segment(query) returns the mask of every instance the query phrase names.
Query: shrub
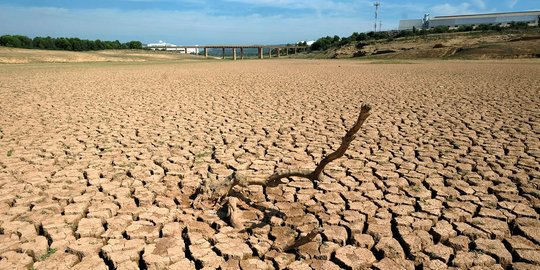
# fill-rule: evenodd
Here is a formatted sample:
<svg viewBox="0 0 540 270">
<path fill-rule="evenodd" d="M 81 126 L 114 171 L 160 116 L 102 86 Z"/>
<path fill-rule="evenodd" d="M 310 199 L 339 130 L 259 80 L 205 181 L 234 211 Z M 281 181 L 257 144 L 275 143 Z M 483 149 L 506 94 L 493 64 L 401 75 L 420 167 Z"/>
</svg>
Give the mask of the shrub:
<svg viewBox="0 0 540 270">
<path fill-rule="evenodd" d="M 431 30 L 432 33 L 445 33 L 449 32 L 449 26 L 441 25 L 436 27 L 435 27 L 432 29 Z"/>
<path fill-rule="evenodd" d="M 481 24 L 477 26 L 476 29 L 477 30 L 482 31 L 486 31 L 491 30 L 492 26 L 491 28 L 491 25 L 487 24 Z"/>
<path fill-rule="evenodd" d="M 509 28 L 514 29 L 527 29 L 529 27 L 528 24 L 529 23 L 523 22 L 510 22 L 509 27 Z"/>
<path fill-rule="evenodd" d="M 457 29 L 458 32 L 468 32 L 473 30 L 473 26 L 471 25 L 460 25 Z"/>
<path fill-rule="evenodd" d="M 357 49 L 361 49 L 368 45 L 369 44 L 365 43 L 360 42 L 358 43 L 357 43 L 356 47 Z"/>
<path fill-rule="evenodd" d="M 503 30 L 503 29 L 500 24 L 496 24 L 498 25 L 492 25 L 490 28 L 490 30 L 496 31 L 500 31 L 499 32 Z"/>
<path fill-rule="evenodd" d="M 416 35 L 414 31 L 406 30 L 402 30 L 397 33 L 396 38 L 403 37 L 407 37 Z"/>
<path fill-rule="evenodd" d="M 368 39 L 368 37 L 366 33 L 361 33 L 356 37 L 356 41 L 364 41 Z"/>
</svg>

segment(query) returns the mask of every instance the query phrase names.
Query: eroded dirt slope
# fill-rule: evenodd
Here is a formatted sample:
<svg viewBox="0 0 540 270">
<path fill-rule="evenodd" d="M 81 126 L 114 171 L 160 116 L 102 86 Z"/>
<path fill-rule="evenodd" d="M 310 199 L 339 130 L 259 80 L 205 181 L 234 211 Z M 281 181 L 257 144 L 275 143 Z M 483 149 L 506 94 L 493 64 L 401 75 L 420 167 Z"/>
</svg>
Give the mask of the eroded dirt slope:
<svg viewBox="0 0 540 270">
<path fill-rule="evenodd" d="M 532 29 L 526 33 L 483 33 L 479 32 L 434 34 L 426 37 L 415 37 L 399 38 L 389 41 L 368 42 L 359 47 L 355 42 L 336 49 L 331 49 L 324 53 L 315 56 L 317 57 L 336 58 L 365 57 L 384 59 L 482 59 L 509 59 L 536 58 L 540 57 L 540 32 L 536 29 Z"/>
<path fill-rule="evenodd" d="M 540 65 L 536 61 L 504 62 L 415 62 L 411 64 L 376 64 L 348 61 L 258 61 L 147 65 L 31 65 L 0 66 L 0 269 L 70 269 L 188 269 L 193 268 L 252 269 L 277 268 L 302 269 L 376 268 L 381 269 L 442 269 L 449 267 L 464 269 L 538 269 L 540 265 L 540 191 Z M 374 110 L 345 157 L 328 166 L 326 179 L 316 184 L 299 178 L 276 188 L 238 189 L 250 203 L 239 204 L 248 229 L 239 233 L 212 211 L 190 208 L 190 196 L 204 179 L 223 179 L 236 169 L 248 174 L 266 176 L 277 167 L 312 167 L 325 154 L 339 146 L 341 136 L 354 121 L 362 102 L 372 103 Z M 323 234 L 296 252 L 280 252 L 275 248 L 318 226 L 325 228 Z"/>
<path fill-rule="evenodd" d="M 113 50 L 91 51 L 82 52 L 49 50 L 27 49 L 0 47 L 0 64 L 13 64 L 36 63 L 70 63 L 93 62 L 135 62 L 158 61 L 198 60 L 204 59 L 199 56 L 182 54 L 177 52 L 169 52 L 138 50 Z"/>
</svg>

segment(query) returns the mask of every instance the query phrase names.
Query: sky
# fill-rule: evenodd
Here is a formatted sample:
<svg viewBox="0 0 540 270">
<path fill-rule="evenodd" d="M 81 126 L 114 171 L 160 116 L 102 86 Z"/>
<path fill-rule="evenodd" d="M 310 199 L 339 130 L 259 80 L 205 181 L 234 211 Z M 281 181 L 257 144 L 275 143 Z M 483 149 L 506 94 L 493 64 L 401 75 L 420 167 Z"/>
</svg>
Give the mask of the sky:
<svg viewBox="0 0 540 270">
<path fill-rule="evenodd" d="M 354 32 L 365 32 L 373 30 L 374 18 L 374 0 L 175 0 L 0 0 L 0 35 L 9 34 L 18 34 L 30 36 L 77 37 L 85 39 L 118 40 L 125 42 L 132 40 L 138 40 L 144 43 L 155 43 L 161 40 L 178 45 L 236 44 L 240 45 L 257 44 L 282 44 L 313 40 L 326 35 L 348 36 Z M 532 10 L 540 10 L 540 0 L 380 0 L 380 19 L 383 30 L 397 29 L 400 19 L 421 19 L 426 12 L 434 16 Z"/>
</svg>

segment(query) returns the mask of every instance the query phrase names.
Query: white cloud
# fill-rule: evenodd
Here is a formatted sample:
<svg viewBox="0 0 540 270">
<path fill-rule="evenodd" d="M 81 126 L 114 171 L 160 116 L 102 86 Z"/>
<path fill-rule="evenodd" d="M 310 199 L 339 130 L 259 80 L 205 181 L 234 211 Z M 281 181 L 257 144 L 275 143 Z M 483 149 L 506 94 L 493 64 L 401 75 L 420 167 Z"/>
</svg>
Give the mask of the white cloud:
<svg viewBox="0 0 540 270">
<path fill-rule="evenodd" d="M 433 6 L 430 8 L 430 12 L 435 16 L 454 15 L 472 14 L 483 13 L 497 12 L 496 6 L 488 6 L 484 0 L 473 0 L 466 2 L 462 2 L 458 4 L 452 4 L 446 3 Z"/>
<path fill-rule="evenodd" d="M 270 7 L 288 9 L 307 9 L 314 10 L 318 13 L 324 12 L 331 13 L 339 12 L 343 14 L 353 12 L 368 7 L 372 7 L 373 1 L 368 0 L 346 1 L 348 2 L 328 0 L 312 0 L 308 1 L 304 0 L 223 0 L 226 2 L 239 3 L 256 7 Z"/>
<path fill-rule="evenodd" d="M 433 6 L 430 9 L 431 13 L 438 16 L 449 15 L 457 15 L 478 13 L 493 12 L 497 10 L 494 8 L 489 8 L 484 0 L 472 0 L 468 2 L 462 2 L 458 4 L 452 4 L 446 3 Z"/>
<path fill-rule="evenodd" d="M 21 34 L 31 36 L 57 36 L 78 37 L 88 39 L 114 40 L 118 39 L 122 41 L 137 40 L 147 43 L 164 40 L 181 45 L 206 44 L 275 44 L 315 39 L 327 35 L 334 35 L 347 36 L 352 33 L 371 29 L 371 19 L 363 20 L 357 17 L 340 17 L 336 16 L 318 17 L 311 14 L 300 15 L 293 17 L 277 16 L 266 16 L 258 14 L 239 16 L 218 16 L 196 11 L 144 10 L 123 11 L 116 9 L 59 9 L 27 8 L 0 4 L 0 34 Z"/>
</svg>

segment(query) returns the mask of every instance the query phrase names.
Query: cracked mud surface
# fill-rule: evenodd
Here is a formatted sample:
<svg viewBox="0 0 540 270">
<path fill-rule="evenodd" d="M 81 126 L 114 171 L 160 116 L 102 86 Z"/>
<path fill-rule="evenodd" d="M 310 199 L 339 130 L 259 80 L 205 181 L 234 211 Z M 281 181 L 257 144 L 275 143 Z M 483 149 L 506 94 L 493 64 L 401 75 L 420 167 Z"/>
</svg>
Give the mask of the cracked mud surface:
<svg viewBox="0 0 540 270">
<path fill-rule="evenodd" d="M 313 269 L 365 268 L 388 269 L 540 269 L 540 65 L 533 61 L 497 62 L 415 62 L 411 64 L 374 64 L 350 61 L 278 61 L 260 61 L 138 65 L 52 65 L 0 66 L 0 269 L 216 269 L 262 269 L 266 268 Z M 253 177 L 270 175 L 277 168 L 313 168 L 322 157 L 339 146 L 341 138 L 354 121 L 362 102 L 369 102 L 375 108 L 345 155 L 327 167 L 325 180 L 316 183 L 294 178 L 276 188 L 249 187 L 236 189 L 246 231 L 235 230 L 214 211 L 190 208 L 192 194 L 202 181 L 220 181 L 236 170 Z M 319 226 L 325 229 L 322 234 L 296 251 L 282 252 L 277 248 Z"/>
</svg>

